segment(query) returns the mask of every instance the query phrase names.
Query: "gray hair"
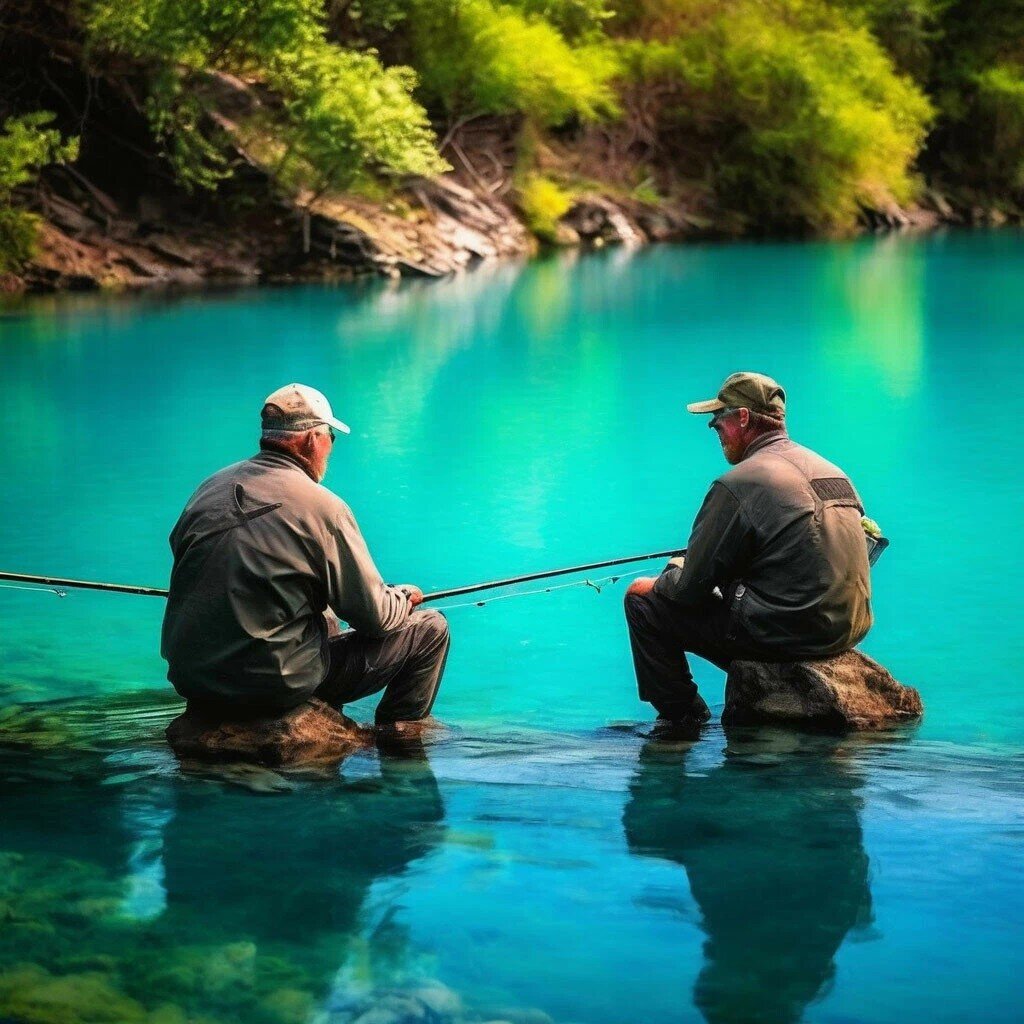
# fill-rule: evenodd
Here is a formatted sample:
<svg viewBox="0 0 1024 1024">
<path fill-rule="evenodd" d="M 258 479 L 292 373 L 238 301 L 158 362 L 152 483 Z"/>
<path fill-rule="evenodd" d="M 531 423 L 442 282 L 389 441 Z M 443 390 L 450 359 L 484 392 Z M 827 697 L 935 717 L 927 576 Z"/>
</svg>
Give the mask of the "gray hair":
<svg viewBox="0 0 1024 1024">
<path fill-rule="evenodd" d="M 278 428 L 265 428 L 261 431 L 260 442 L 261 449 L 278 449 L 285 448 L 291 450 L 302 436 L 308 433 L 325 433 L 330 430 L 327 424 L 318 424 L 308 428 L 297 430 L 293 430 Z"/>
<path fill-rule="evenodd" d="M 261 430 L 261 440 L 272 441 L 282 443 L 286 443 L 293 440 L 300 435 L 311 432 L 324 433 L 329 431 L 329 425 L 322 423 L 318 423 L 309 427 L 297 429 L 293 429 L 266 427 Z"/>
</svg>

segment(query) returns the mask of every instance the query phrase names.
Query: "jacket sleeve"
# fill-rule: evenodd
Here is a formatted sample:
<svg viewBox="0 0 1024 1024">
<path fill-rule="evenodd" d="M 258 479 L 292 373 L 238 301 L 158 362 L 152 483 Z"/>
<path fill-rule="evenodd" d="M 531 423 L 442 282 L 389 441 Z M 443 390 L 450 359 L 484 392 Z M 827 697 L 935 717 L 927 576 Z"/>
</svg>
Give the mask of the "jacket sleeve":
<svg viewBox="0 0 1024 1024">
<path fill-rule="evenodd" d="M 384 583 L 375 565 L 351 510 L 340 499 L 327 522 L 324 554 L 326 563 L 327 603 L 334 613 L 359 632 L 379 637 L 402 626 L 408 618 L 410 610 L 408 598 L 404 591 Z"/>
<path fill-rule="evenodd" d="M 695 519 L 682 566 L 670 564 L 656 580 L 654 589 L 659 595 L 685 606 L 694 607 L 713 601 L 712 592 L 716 586 L 724 589 L 731 582 L 740 578 L 753 551 L 754 533 L 743 513 L 739 502 L 725 485 L 716 480 L 709 491 Z"/>
</svg>

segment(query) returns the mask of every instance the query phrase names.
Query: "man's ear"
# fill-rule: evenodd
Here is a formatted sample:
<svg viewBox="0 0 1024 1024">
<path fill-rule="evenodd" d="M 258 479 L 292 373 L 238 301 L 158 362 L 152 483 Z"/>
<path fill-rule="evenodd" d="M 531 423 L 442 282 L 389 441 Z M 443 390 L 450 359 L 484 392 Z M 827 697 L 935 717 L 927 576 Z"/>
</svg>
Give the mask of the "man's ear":
<svg viewBox="0 0 1024 1024">
<path fill-rule="evenodd" d="M 748 427 L 750 420 L 750 411 L 744 407 L 740 407 L 739 412 L 741 429 L 745 429 Z"/>
<path fill-rule="evenodd" d="M 316 446 L 315 431 L 310 430 L 304 436 L 301 447 L 303 454 L 311 457 L 315 454 Z"/>
</svg>

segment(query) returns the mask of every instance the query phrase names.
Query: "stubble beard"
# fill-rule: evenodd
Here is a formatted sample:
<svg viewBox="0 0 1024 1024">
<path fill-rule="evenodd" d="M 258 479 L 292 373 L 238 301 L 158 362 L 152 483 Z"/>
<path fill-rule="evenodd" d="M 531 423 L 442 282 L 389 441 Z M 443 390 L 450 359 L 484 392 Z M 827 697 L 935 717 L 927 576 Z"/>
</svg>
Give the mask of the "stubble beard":
<svg viewBox="0 0 1024 1024">
<path fill-rule="evenodd" d="M 720 438 L 720 441 L 724 457 L 729 464 L 735 465 L 742 459 L 743 449 L 742 445 Z"/>
</svg>

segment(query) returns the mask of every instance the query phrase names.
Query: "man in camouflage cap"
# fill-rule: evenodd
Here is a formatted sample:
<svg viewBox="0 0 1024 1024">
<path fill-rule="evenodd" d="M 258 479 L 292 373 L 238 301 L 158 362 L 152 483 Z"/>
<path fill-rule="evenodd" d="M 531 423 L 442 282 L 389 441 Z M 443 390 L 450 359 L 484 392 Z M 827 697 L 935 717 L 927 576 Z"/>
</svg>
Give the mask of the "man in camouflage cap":
<svg viewBox="0 0 1024 1024">
<path fill-rule="evenodd" d="M 712 415 L 708 426 L 717 433 L 725 458 L 734 467 L 714 481 L 693 524 L 685 558 L 674 558 L 657 578 L 639 578 L 626 591 L 625 609 L 641 700 L 652 703 L 662 719 L 693 724 L 706 721 L 711 715 L 694 682 L 684 652 L 696 653 L 725 670 L 734 658 L 776 661 L 826 657 L 852 648 L 866 635 L 872 623 L 867 547 L 861 522 L 863 506 L 849 478 L 838 467 L 789 439 L 786 428 L 786 393 L 782 386 L 762 373 L 740 372 L 727 377 L 715 398 L 687 405 L 690 413 Z"/>
</svg>

